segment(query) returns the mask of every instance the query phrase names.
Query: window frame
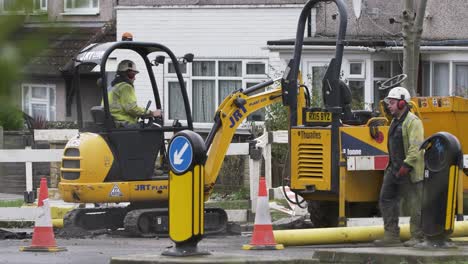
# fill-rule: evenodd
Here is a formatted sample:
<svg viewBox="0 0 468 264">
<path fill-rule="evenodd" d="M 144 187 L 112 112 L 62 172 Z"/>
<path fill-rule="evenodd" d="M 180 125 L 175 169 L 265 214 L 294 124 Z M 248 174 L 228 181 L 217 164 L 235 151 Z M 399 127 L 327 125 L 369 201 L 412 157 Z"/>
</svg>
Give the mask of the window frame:
<svg viewBox="0 0 468 264">
<path fill-rule="evenodd" d="M 215 72 L 214 76 L 193 76 L 193 63 L 187 63 L 186 72 L 182 74 L 185 82 L 188 95 L 190 108 L 193 116 L 194 105 L 193 96 L 193 81 L 198 80 L 209 80 L 215 82 L 215 110 L 221 102 L 219 99 L 220 92 L 219 81 L 241 81 L 241 88 L 246 88 L 247 83 L 254 83 L 252 82 L 260 83 L 265 81 L 268 79 L 267 72 L 263 75 L 259 74 L 247 74 L 247 64 L 252 63 L 264 63 L 266 72 L 268 68 L 268 59 L 234 58 L 201 58 L 194 61 L 215 61 Z M 224 61 L 240 61 L 242 69 L 241 76 L 219 76 L 219 63 Z M 164 107 L 168 107 L 169 102 L 169 82 L 179 82 L 175 73 L 169 73 L 169 66 L 170 60 L 166 60 L 164 74 L 164 94 L 168 95 L 164 99 Z M 194 122 L 194 126 L 198 128 L 211 128 L 213 121 L 209 122 Z M 169 112 L 165 111 L 165 119 L 172 123 L 173 120 L 168 119 Z M 247 122 L 251 122 L 246 119 L 241 126 L 242 126 Z M 254 121 L 260 123 L 265 121 Z M 213 118 L 215 113 L 213 112 Z"/>
<path fill-rule="evenodd" d="M 29 11 L 23 8 L 23 9 L 15 11 L 11 11 L 5 10 L 5 0 L 0 0 L 0 12 L 6 14 L 34 14 L 43 14 L 47 13 L 48 9 L 47 10 L 48 7 L 47 0 L 31 0 L 32 2 L 32 10 Z M 34 9 L 35 3 L 37 1 L 38 1 L 40 6 L 39 9 Z"/>
<path fill-rule="evenodd" d="M 452 64 L 453 66 L 453 61 L 447 60 L 431 60 L 430 63 L 431 64 L 430 69 L 431 74 L 430 77 L 431 88 L 430 89 L 430 96 L 448 96 L 452 95 L 452 91 L 453 91 L 452 87 L 453 83 L 453 69 Z M 435 64 L 447 64 L 448 68 L 448 95 L 434 95 L 434 86 L 435 68 Z"/>
<path fill-rule="evenodd" d="M 352 107 L 352 110 L 364 110 L 368 108 L 368 103 L 366 103 L 366 79 L 364 78 L 348 78 L 347 80 L 347 84 L 351 92 L 351 96 L 353 100 L 354 94 L 351 88 L 350 82 L 361 82 L 363 83 L 362 92 L 362 101 L 363 107 L 357 109 Z"/>
<path fill-rule="evenodd" d="M 428 64 L 429 68 L 428 75 L 429 73 L 429 94 L 422 94 L 422 96 L 432 97 L 447 96 L 455 96 L 456 84 L 456 69 L 457 65 L 468 65 L 468 58 L 456 59 L 450 54 L 446 56 L 439 56 L 435 58 L 431 57 L 429 53 L 429 56 L 423 57 L 422 62 Z M 448 73 L 448 88 L 447 95 L 434 95 L 434 82 L 435 74 L 434 76 L 435 66 L 438 63 L 447 63 L 449 72 Z"/>
<path fill-rule="evenodd" d="M 321 60 L 315 60 L 313 61 L 308 61 L 307 64 L 307 72 L 306 77 L 307 81 L 306 83 L 309 88 L 309 92 L 311 96 L 311 104 L 315 107 L 323 107 L 324 105 L 324 100 L 322 96 L 322 83 L 321 83 L 323 76 L 316 80 L 314 81 L 317 81 L 319 86 L 317 91 L 318 93 L 319 99 L 321 102 L 320 106 L 314 105 L 314 103 L 315 99 L 313 98 L 314 92 L 314 83 L 313 68 L 324 68 L 324 74 L 325 74 L 329 66 L 329 61 Z"/>
<path fill-rule="evenodd" d="M 382 82 L 396 75 L 397 74 L 393 71 L 395 70 L 394 64 L 396 63 L 400 64 L 400 59 L 399 57 L 393 58 L 395 57 L 390 57 L 386 58 L 380 58 L 372 59 L 370 69 L 372 70 L 371 79 L 372 102 L 371 106 L 372 104 L 374 109 L 378 109 L 380 100 L 376 100 L 379 95 L 379 92 L 378 87 L 374 86 L 376 82 Z M 389 61 L 390 63 L 390 77 L 375 77 L 374 64 L 376 62 L 381 62 L 383 61 Z"/>
<path fill-rule="evenodd" d="M 243 72 L 243 76 L 245 76 L 248 78 L 263 78 L 266 74 L 267 76 L 268 71 L 267 66 L 268 64 L 264 61 L 245 61 L 244 63 L 243 70 L 246 70 Z M 262 74 L 251 74 L 247 73 L 247 65 L 249 65 L 250 64 L 263 64 L 265 67 L 265 72 Z"/>
<path fill-rule="evenodd" d="M 27 83 L 21 83 L 21 101 L 22 111 L 31 116 L 33 116 L 32 107 L 33 104 L 46 104 L 47 114 L 46 121 L 56 121 L 57 115 L 57 90 L 55 84 L 49 84 Z M 42 87 L 46 88 L 46 99 L 37 99 L 32 98 L 32 87 Z M 29 111 L 25 112 L 25 106 L 26 102 L 24 95 L 24 91 L 26 87 L 29 89 L 29 94 L 28 92 L 29 100 L 28 107 Z M 50 105 L 50 91 L 53 91 L 54 95 L 54 99 L 53 106 Z M 52 107 L 54 108 L 53 114 L 52 116 L 51 109 Z"/>
<path fill-rule="evenodd" d="M 67 2 L 68 0 L 63 0 L 63 10 L 65 15 L 95 15 L 99 14 L 100 10 L 100 2 L 101 1 L 97 0 L 97 7 L 92 7 L 93 1 L 94 0 L 88 0 L 90 6 L 85 8 L 67 7 Z M 71 1 L 72 1 L 72 5 L 75 6 L 75 0 L 69 0 Z"/>
<path fill-rule="evenodd" d="M 176 73 L 174 72 L 169 72 L 170 69 L 172 64 L 173 64 L 172 61 L 168 61 L 164 68 L 165 68 L 164 73 L 165 75 L 172 76 L 176 76 Z M 189 66 L 191 71 L 191 63 L 186 63 L 185 72 L 180 69 L 183 77 L 187 77 L 189 72 Z M 179 64 L 183 64 L 181 63 L 179 62 Z"/>
<path fill-rule="evenodd" d="M 348 62 L 348 79 L 365 79 L 366 71 L 365 65 L 366 65 L 365 61 L 361 60 L 351 60 L 349 61 Z M 351 64 L 357 64 L 358 62 L 361 66 L 361 73 L 359 74 L 352 74 L 351 71 Z"/>
<path fill-rule="evenodd" d="M 457 79 L 457 66 L 468 66 L 468 61 L 451 61 L 451 67 L 449 67 L 449 76 L 450 74 L 450 68 L 452 71 L 450 79 L 451 77 L 453 81 L 452 82 L 452 87 L 450 87 L 450 95 L 458 96 L 462 96 L 460 95 L 455 95 L 455 94 L 457 91 L 456 87 Z M 467 95 L 468 97 L 468 94 Z"/>
<path fill-rule="evenodd" d="M 357 108 L 353 103 L 351 105 L 353 110 L 364 110 L 370 108 L 370 104 L 366 100 L 366 96 L 368 92 L 366 87 L 367 81 L 366 75 L 367 70 L 366 66 L 367 60 L 355 58 L 352 58 L 347 60 L 346 68 L 343 70 L 345 73 L 343 77 L 345 82 L 348 86 L 350 88 L 352 97 L 352 102 L 356 95 L 351 89 L 351 82 L 362 82 L 363 88 L 361 97 L 359 104 L 362 104 L 362 107 Z M 361 64 L 361 72 L 358 74 L 351 74 L 351 64 Z"/>
</svg>

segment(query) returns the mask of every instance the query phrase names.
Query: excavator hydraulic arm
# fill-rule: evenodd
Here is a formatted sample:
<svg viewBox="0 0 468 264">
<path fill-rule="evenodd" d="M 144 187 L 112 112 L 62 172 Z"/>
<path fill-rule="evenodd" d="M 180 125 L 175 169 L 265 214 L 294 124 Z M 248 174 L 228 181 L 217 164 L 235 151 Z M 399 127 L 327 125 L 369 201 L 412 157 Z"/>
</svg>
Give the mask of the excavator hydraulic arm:
<svg viewBox="0 0 468 264">
<path fill-rule="evenodd" d="M 216 113 L 213 127 L 205 142 L 207 150 L 207 159 L 205 165 L 205 199 L 207 199 L 213 188 L 222 165 L 223 160 L 226 154 L 232 139 L 238 127 L 251 113 L 277 102 L 281 102 L 283 92 L 281 86 L 273 88 L 266 89 L 281 79 L 267 81 L 256 85 L 244 90 L 237 90 L 227 97 L 224 100 L 219 106 Z M 298 93 L 297 107 L 301 109 L 305 106 L 308 101 L 307 91 L 302 79 L 300 72 L 298 72 L 298 80 L 301 88 Z M 259 90 L 266 90 L 265 92 L 258 93 Z"/>
</svg>

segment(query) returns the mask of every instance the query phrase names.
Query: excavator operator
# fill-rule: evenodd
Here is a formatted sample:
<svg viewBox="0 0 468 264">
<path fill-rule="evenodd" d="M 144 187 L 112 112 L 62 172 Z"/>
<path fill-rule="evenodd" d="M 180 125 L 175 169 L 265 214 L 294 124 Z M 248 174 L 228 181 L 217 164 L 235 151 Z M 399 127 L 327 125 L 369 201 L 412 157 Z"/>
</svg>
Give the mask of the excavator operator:
<svg viewBox="0 0 468 264">
<path fill-rule="evenodd" d="M 142 116 L 151 116 L 157 118 L 162 118 L 162 111 L 158 109 L 157 111 L 146 110 L 138 106 L 134 86 L 135 75 L 139 73 L 134 62 L 130 60 L 123 60 L 118 64 L 116 77 L 111 83 L 111 87 L 108 93 L 110 111 L 117 127 L 136 128 L 138 127 L 138 118 Z"/>
</svg>

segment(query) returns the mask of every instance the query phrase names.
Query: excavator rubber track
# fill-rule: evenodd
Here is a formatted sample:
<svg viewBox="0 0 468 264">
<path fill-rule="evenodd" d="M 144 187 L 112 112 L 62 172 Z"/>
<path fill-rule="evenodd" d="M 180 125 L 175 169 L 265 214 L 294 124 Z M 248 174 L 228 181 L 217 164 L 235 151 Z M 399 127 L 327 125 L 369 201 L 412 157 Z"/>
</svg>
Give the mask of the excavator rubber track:
<svg viewBox="0 0 468 264">
<path fill-rule="evenodd" d="M 150 208 L 129 210 L 125 207 L 112 207 L 110 208 L 81 208 L 75 209 L 67 213 L 64 218 L 64 229 L 79 229 L 87 231 L 105 229 L 116 230 L 120 228 L 124 228 L 127 234 L 134 237 L 145 237 L 168 236 L 169 232 L 168 208 Z M 227 214 L 222 208 L 205 208 L 205 229 L 204 234 L 209 235 L 222 234 L 227 232 Z"/>
<path fill-rule="evenodd" d="M 226 211 L 220 208 L 205 208 L 205 213 L 204 217 L 205 221 L 204 226 L 204 234 L 206 235 L 210 235 L 221 234 L 227 232 L 227 229 L 228 219 Z"/>
<path fill-rule="evenodd" d="M 130 211 L 126 216 L 124 220 L 124 225 L 125 229 L 131 236 L 144 237 L 164 236 L 168 236 L 169 230 L 168 208 L 160 208 L 158 209 L 139 209 Z M 204 235 L 213 235 L 227 232 L 227 214 L 222 208 L 205 208 L 205 220 Z"/>
<path fill-rule="evenodd" d="M 138 209 L 130 211 L 125 217 L 124 222 L 124 229 L 128 232 L 130 236 L 141 237 L 167 236 L 169 231 L 168 210 L 167 208 L 160 208 L 158 209 Z"/>
<path fill-rule="evenodd" d="M 69 211 L 64 217 L 64 228 L 78 228 L 86 230 L 94 230 L 105 229 L 116 230 L 119 228 L 123 227 L 123 222 L 124 218 L 127 213 L 127 209 L 124 207 L 111 207 L 109 208 L 79 208 Z"/>
</svg>

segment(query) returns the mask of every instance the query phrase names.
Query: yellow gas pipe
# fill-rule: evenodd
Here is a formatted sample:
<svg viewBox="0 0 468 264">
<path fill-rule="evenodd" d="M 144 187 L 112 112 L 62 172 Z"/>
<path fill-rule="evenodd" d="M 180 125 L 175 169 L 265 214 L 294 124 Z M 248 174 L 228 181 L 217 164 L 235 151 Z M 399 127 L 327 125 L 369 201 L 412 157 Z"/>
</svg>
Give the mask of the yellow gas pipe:
<svg viewBox="0 0 468 264">
<path fill-rule="evenodd" d="M 369 242 L 383 237 L 384 231 L 382 226 L 367 226 L 363 227 L 348 227 L 326 228 L 301 229 L 291 230 L 278 230 L 274 231 L 274 236 L 277 243 L 286 246 L 295 246 L 321 244 L 353 243 L 364 242 Z M 468 236 L 468 221 L 459 221 L 455 223 L 454 231 L 450 237 L 461 237 Z M 400 225 L 400 236 L 402 240 L 406 240 L 410 238 L 409 228 L 409 224 Z"/>
</svg>

